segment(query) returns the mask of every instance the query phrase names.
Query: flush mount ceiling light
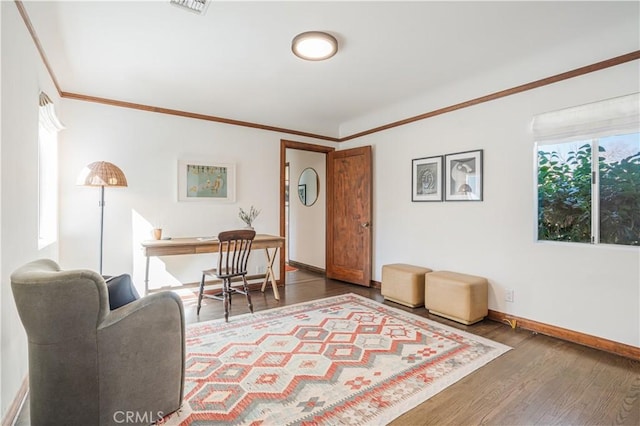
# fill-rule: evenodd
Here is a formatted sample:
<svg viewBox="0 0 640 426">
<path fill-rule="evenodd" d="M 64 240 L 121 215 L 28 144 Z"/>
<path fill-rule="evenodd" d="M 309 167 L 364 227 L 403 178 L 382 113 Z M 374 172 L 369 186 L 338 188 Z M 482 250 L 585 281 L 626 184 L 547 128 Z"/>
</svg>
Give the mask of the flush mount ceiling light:
<svg viewBox="0 0 640 426">
<path fill-rule="evenodd" d="M 170 0 L 170 3 L 174 5 L 185 9 L 198 14 L 204 14 L 208 5 L 208 0 Z"/>
<path fill-rule="evenodd" d="M 292 50 L 295 55 L 303 59 L 313 61 L 320 61 L 330 58 L 336 54 L 338 47 L 337 39 L 327 33 L 315 31 L 300 33 L 292 40 Z"/>
</svg>

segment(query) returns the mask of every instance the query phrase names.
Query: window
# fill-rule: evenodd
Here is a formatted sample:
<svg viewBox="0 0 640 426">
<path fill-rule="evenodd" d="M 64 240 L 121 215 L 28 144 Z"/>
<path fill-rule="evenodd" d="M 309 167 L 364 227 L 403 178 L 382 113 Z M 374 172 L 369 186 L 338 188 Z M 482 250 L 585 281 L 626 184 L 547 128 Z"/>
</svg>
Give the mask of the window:
<svg viewBox="0 0 640 426">
<path fill-rule="evenodd" d="M 38 210 L 39 223 L 38 229 L 39 249 L 56 241 L 57 235 L 57 133 L 48 131 L 41 124 L 39 127 L 39 141 L 38 164 L 39 174 L 38 197 L 39 195 Z"/>
<path fill-rule="evenodd" d="M 534 132 L 537 142 L 537 240 L 640 246 L 640 144 L 638 94 L 623 97 L 537 116 L 534 121 Z"/>
<path fill-rule="evenodd" d="M 57 241 L 58 204 L 58 172 L 57 168 L 58 160 L 57 133 L 64 128 L 55 115 L 52 102 L 45 93 L 40 93 L 40 100 L 39 128 L 38 139 L 38 244 L 39 250 Z"/>
</svg>

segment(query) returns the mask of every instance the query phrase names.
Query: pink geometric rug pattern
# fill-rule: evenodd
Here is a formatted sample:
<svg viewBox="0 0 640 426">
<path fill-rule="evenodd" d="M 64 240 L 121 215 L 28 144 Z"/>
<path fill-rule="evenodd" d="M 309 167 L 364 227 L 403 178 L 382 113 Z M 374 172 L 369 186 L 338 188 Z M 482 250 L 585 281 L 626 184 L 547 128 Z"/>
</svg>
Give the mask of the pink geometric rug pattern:
<svg viewBox="0 0 640 426">
<path fill-rule="evenodd" d="M 505 345 L 449 327 L 353 294 L 349 294 L 230 318 L 229 323 L 217 320 L 187 326 L 185 399 L 181 409 L 162 420 L 163 425 L 194 425 L 226 424 L 249 425 L 344 425 L 385 424 L 509 350 Z"/>
</svg>

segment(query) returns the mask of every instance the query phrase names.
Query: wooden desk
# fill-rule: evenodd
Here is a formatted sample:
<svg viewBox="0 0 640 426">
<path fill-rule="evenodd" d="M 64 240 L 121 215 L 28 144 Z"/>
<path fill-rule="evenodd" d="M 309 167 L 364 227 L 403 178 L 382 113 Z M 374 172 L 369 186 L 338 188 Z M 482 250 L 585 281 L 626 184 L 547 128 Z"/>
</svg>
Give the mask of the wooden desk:
<svg viewBox="0 0 640 426">
<path fill-rule="evenodd" d="M 142 242 L 143 252 L 146 258 L 145 277 L 145 295 L 149 293 L 149 265 L 151 256 L 188 255 L 208 253 L 217 253 L 219 249 L 219 244 L 217 238 L 205 238 L 192 237 L 188 238 L 173 238 L 169 240 L 148 240 Z M 264 292 L 268 282 L 270 280 L 276 301 L 280 299 L 274 272 L 273 267 L 278 249 L 284 247 L 285 237 L 263 234 L 256 234 L 252 246 L 252 251 L 256 249 L 264 249 L 267 260 L 266 274 L 260 291 Z M 282 279 L 284 283 L 284 275 L 282 270 L 281 273 Z"/>
</svg>

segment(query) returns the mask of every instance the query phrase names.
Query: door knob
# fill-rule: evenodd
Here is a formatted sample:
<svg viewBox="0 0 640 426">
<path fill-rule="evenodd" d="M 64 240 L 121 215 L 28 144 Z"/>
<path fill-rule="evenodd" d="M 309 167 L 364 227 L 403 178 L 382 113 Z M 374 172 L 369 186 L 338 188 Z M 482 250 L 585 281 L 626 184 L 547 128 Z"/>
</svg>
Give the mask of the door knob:
<svg viewBox="0 0 640 426">
<path fill-rule="evenodd" d="M 365 222 L 361 224 L 361 227 L 363 228 L 367 228 L 371 225 L 370 224 L 369 222 Z"/>
</svg>

